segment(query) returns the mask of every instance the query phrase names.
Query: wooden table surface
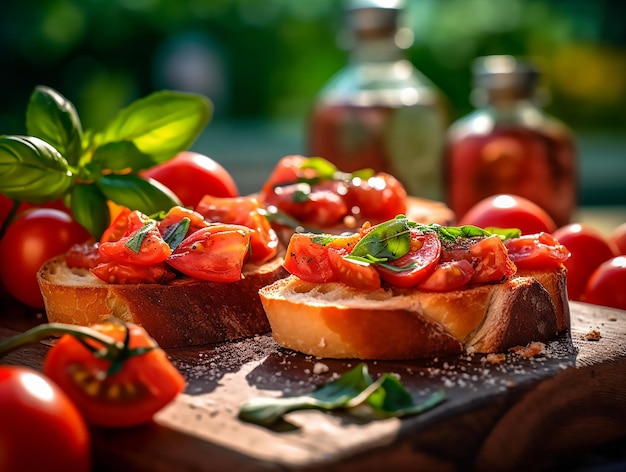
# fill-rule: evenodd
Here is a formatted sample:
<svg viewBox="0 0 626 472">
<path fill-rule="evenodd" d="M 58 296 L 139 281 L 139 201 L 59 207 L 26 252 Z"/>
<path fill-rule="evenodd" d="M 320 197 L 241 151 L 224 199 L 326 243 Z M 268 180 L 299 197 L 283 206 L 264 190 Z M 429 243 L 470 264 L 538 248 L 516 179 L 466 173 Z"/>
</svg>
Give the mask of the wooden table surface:
<svg viewBox="0 0 626 472">
<path fill-rule="evenodd" d="M 373 377 L 383 372 L 394 372 L 417 400 L 442 387 L 446 394 L 446 402 L 419 416 L 370 421 L 339 414 L 326 414 L 312 410 L 291 413 L 286 417 L 291 427 L 279 432 L 243 422 L 236 417 L 240 406 L 249 399 L 261 396 L 289 396 L 307 392 L 353 367 L 356 362 L 314 359 L 279 348 L 268 335 L 226 344 L 167 350 L 172 360 L 189 381 L 185 393 L 155 417 L 150 425 L 124 430 L 92 429 L 97 471 L 214 471 L 359 470 L 382 466 L 397 470 L 475 470 L 479 471 L 542 470 L 558 464 L 571 470 L 594 461 L 615 461 L 626 466 L 626 456 L 622 454 L 626 440 L 626 312 L 573 302 L 571 306 L 572 332 L 546 345 L 545 354 L 530 359 L 510 352 L 501 364 L 489 364 L 483 355 L 405 362 L 368 362 Z M 0 340 L 8 337 L 40 321 L 43 317 L 6 305 L 0 324 Z M 40 368 L 49 343 L 41 343 L 9 354 L 1 362 Z M 602 334 L 599 340 L 587 339 L 593 329 Z"/>
</svg>

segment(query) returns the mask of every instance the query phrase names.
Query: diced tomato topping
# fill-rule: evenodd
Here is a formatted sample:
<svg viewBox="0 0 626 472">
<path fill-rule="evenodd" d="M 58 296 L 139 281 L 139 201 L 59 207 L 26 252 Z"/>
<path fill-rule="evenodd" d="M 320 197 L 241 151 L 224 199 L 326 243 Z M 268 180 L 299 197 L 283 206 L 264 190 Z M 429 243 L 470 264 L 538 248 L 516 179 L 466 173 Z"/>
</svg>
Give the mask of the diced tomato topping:
<svg viewBox="0 0 626 472">
<path fill-rule="evenodd" d="M 78 244 L 71 247 L 64 255 L 67 266 L 71 268 L 81 268 L 90 269 L 107 260 L 109 260 L 99 253 L 98 244 Z"/>
<path fill-rule="evenodd" d="M 175 206 L 170 209 L 162 220 L 158 222 L 158 227 L 161 234 L 166 235 L 171 228 L 185 218 L 188 218 L 190 222 L 187 234 L 190 234 L 208 225 L 203 216 L 203 215 L 196 211 L 180 206 Z"/>
<path fill-rule="evenodd" d="M 157 264 L 166 260 L 170 255 L 172 251 L 170 247 L 164 240 L 155 222 L 152 223 L 148 222 L 138 230 L 115 241 L 102 242 L 99 246 L 99 250 L 103 257 L 114 260 L 119 262 L 143 265 L 150 265 Z"/>
<path fill-rule="evenodd" d="M 566 247 L 562 245 L 549 233 L 541 232 L 540 233 L 524 235 L 518 238 L 509 239 L 505 243 L 510 258 L 516 265 L 519 269 L 552 269 L 560 267 L 570 256 L 570 252 Z"/>
<path fill-rule="evenodd" d="M 105 282 L 113 284 L 133 284 L 148 283 L 163 284 L 175 278 L 176 274 L 164 262 L 153 265 L 141 265 L 129 263 L 122 263 L 114 261 L 111 261 L 102 263 L 91 269 L 92 273 Z"/>
<path fill-rule="evenodd" d="M 233 282 L 241 279 L 242 268 L 249 254 L 250 236 L 249 228 L 239 225 L 214 224 L 201 229 L 193 233 L 185 239 L 182 242 L 167 260 L 167 263 L 187 276 L 206 281 L 223 282 Z"/>
<path fill-rule="evenodd" d="M 371 291 L 378 289 L 381 285 L 380 277 L 378 272 L 373 265 L 359 262 L 344 258 L 346 251 L 337 250 L 329 247 L 328 251 L 329 261 L 333 270 L 335 280 L 360 290 Z"/>
<path fill-rule="evenodd" d="M 470 262 L 465 259 L 440 263 L 430 275 L 424 280 L 418 284 L 418 288 L 422 290 L 444 292 L 458 289 L 468 284 L 472 279 L 475 272 Z"/>
</svg>

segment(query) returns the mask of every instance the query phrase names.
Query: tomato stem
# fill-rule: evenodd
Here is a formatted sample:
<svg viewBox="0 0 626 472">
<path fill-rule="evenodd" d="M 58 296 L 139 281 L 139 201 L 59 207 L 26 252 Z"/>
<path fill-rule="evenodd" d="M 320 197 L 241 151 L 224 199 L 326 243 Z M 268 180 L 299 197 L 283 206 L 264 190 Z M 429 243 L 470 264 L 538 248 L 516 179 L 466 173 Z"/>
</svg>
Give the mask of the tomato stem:
<svg viewBox="0 0 626 472">
<path fill-rule="evenodd" d="M 124 351 L 125 347 L 124 342 L 118 341 L 91 328 L 71 324 L 61 323 L 48 323 L 39 325 L 0 343 L 0 357 L 25 345 L 37 342 L 53 337 L 57 337 L 65 334 L 69 334 L 81 340 L 91 339 L 101 344 L 104 349 L 113 357 L 118 353 Z"/>
</svg>

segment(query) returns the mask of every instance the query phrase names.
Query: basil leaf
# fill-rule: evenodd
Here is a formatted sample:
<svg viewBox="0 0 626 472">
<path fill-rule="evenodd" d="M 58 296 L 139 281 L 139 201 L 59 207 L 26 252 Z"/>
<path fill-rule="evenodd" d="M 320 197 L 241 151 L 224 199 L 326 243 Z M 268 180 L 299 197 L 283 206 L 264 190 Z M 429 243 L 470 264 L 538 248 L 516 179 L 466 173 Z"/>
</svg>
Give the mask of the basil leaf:
<svg viewBox="0 0 626 472">
<path fill-rule="evenodd" d="M 63 156 L 52 146 L 46 142 L 36 137 L 26 136 L 5 136 L 0 138 L 0 193 L 9 198 L 36 204 L 55 200 L 64 196 L 74 183 L 74 175 L 73 170 Z"/>
<path fill-rule="evenodd" d="M 82 153 L 82 143 L 83 135 L 82 126 L 77 111 L 72 103 L 59 93 L 49 87 L 37 86 L 31 95 L 26 112 L 26 122 L 27 134 L 42 139 L 58 150 L 71 165 L 77 165 Z"/>
<path fill-rule="evenodd" d="M 364 403 L 368 404 L 376 416 L 384 417 L 417 414 L 432 408 L 444 400 L 445 395 L 440 391 L 428 398 L 422 404 L 416 404 L 411 396 L 396 378 L 388 374 L 383 374 L 375 381 L 370 377 L 366 363 L 361 363 L 351 370 L 345 373 L 337 380 L 319 388 L 307 395 L 292 397 L 252 399 L 241 407 L 239 413 L 239 418 L 244 421 L 266 426 L 272 426 L 278 423 L 288 412 L 305 409 L 318 409 L 326 411 L 338 409 L 344 409 L 348 410 Z"/>
<path fill-rule="evenodd" d="M 212 104 L 207 98 L 199 95 L 172 91 L 162 91 L 154 93 L 136 101 L 119 112 L 108 124 L 103 131 L 94 136 L 95 147 L 115 142 L 128 141 L 132 142 L 142 154 L 149 155 L 155 165 L 165 161 L 181 151 L 189 148 L 209 121 L 212 113 Z"/>
<path fill-rule="evenodd" d="M 141 246 L 147 235 L 151 231 L 156 227 L 156 221 L 151 219 L 150 219 L 127 241 L 125 245 L 134 252 L 138 254 L 140 252 Z"/>
<path fill-rule="evenodd" d="M 99 240 L 101 235 L 108 226 L 110 222 L 110 214 L 106 198 L 96 186 L 88 184 L 75 184 L 72 189 L 71 194 L 70 207 L 75 220 L 80 224 L 85 227 L 96 240 Z"/>
<path fill-rule="evenodd" d="M 323 158 L 319 157 L 308 157 L 301 166 L 302 169 L 314 169 L 319 176 L 320 180 L 332 180 L 338 171 L 337 167 L 329 161 Z"/>
<path fill-rule="evenodd" d="M 396 218 L 380 224 L 375 227 L 362 238 L 359 241 L 351 252 L 349 256 L 358 257 L 371 257 L 374 259 L 391 260 L 395 260 L 409 252 L 411 246 L 410 233 L 410 226 L 413 224 L 405 217 L 396 217 Z"/>
<path fill-rule="evenodd" d="M 96 148 L 89 164 L 89 168 L 92 173 L 99 172 L 103 170 L 115 173 L 126 170 L 131 170 L 136 173 L 139 170 L 145 169 L 154 165 L 153 159 L 148 155 L 142 153 L 132 141 L 120 141 L 116 142 L 107 143 Z"/>
<path fill-rule="evenodd" d="M 117 175 L 118 174 L 102 175 L 95 183 L 106 198 L 116 203 L 133 209 L 138 210 L 147 215 L 154 214 L 163 211 L 167 211 L 174 206 L 182 205 L 180 201 L 171 191 L 161 184 L 154 180 L 142 178 L 133 174 Z"/>
<path fill-rule="evenodd" d="M 186 216 L 179 221 L 168 228 L 163 234 L 163 239 L 170 247 L 174 251 L 180 244 L 185 238 L 189 229 L 191 220 Z"/>
</svg>

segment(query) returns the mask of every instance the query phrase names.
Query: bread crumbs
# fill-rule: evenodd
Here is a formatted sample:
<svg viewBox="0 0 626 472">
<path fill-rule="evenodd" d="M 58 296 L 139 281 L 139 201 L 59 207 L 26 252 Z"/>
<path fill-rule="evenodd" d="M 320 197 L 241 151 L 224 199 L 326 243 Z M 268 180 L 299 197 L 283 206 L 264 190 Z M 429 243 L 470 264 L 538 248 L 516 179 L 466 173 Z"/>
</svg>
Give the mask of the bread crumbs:
<svg viewBox="0 0 626 472">
<path fill-rule="evenodd" d="M 526 358 L 531 358 L 543 354 L 545 351 L 545 343 L 535 341 L 526 346 L 516 346 L 509 349 L 509 351 Z"/>
<path fill-rule="evenodd" d="M 594 329 L 586 333 L 584 337 L 588 341 L 598 341 L 602 338 L 600 331 L 595 329 Z"/>
</svg>

